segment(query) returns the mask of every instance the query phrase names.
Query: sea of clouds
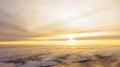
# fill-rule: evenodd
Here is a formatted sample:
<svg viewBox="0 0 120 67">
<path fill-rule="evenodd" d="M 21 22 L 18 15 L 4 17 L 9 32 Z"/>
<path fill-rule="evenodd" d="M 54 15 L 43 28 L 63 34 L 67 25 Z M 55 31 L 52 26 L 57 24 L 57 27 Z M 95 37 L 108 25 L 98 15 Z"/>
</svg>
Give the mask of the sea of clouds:
<svg viewBox="0 0 120 67">
<path fill-rule="evenodd" d="M 91 62 L 89 61 L 97 59 L 97 61 L 104 59 L 108 61 L 108 59 L 113 60 L 114 58 L 118 58 L 120 55 L 119 56 L 120 50 L 120 46 L 110 45 L 112 46 L 94 45 L 76 45 L 72 46 L 68 45 L 1 45 L 0 48 L 0 67 L 55 67 L 53 66 L 58 67 L 68 67 L 66 66 L 59 66 L 65 64 L 69 62 L 76 63 L 81 62 L 79 63 L 86 62 Z M 78 66 L 81 67 L 86 67 L 84 66 Z M 101 67 L 105 67 L 103 66 L 98 66 Z"/>
</svg>

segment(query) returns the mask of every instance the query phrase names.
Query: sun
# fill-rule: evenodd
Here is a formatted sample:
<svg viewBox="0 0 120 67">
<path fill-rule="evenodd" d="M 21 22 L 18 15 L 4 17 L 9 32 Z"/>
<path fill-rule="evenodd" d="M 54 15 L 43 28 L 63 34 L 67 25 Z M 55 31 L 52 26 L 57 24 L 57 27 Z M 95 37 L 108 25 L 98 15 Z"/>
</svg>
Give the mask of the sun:
<svg viewBox="0 0 120 67">
<path fill-rule="evenodd" d="M 72 38 L 71 38 L 67 41 L 71 43 L 72 43 L 76 41 Z"/>
<path fill-rule="evenodd" d="M 74 42 L 74 36 L 70 35 L 68 36 L 69 40 L 67 41 L 71 42 Z"/>
<path fill-rule="evenodd" d="M 69 39 L 65 42 L 70 43 L 67 45 L 73 45 L 75 42 L 74 37 L 77 37 L 73 34 L 65 34 L 63 35 L 59 35 L 60 38 L 67 38 Z"/>
</svg>

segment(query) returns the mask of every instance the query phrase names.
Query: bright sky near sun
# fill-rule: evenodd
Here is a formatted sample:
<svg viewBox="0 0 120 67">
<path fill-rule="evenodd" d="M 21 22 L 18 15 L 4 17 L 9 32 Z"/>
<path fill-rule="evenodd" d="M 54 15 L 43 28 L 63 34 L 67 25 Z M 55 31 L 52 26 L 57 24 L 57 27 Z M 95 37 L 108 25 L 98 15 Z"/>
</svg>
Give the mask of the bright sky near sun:
<svg viewBox="0 0 120 67">
<path fill-rule="evenodd" d="M 31 43 L 34 44 L 38 44 L 43 42 L 44 41 L 71 41 L 75 40 L 80 41 L 84 40 L 89 41 L 87 40 L 92 41 L 99 40 L 100 42 L 98 43 L 108 43 L 113 42 L 113 44 L 120 44 L 120 0 L 0 0 L 0 44 L 19 44 L 19 41 L 22 41 L 23 44 Z"/>
</svg>

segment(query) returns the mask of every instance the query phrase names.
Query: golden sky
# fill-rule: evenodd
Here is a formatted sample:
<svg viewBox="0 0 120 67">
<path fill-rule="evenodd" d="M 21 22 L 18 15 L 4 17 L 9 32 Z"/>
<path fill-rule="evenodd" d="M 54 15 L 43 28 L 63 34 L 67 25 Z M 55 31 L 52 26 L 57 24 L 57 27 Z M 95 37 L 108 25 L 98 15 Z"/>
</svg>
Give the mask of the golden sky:
<svg viewBox="0 0 120 67">
<path fill-rule="evenodd" d="M 34 44 L 38 44 L 43 42 L 44 41 L 66 41 L 71 39 L 81 41 L 85 40 L 88 41 L 88 40 L 91 41 L 99 40 L 100 42 L 98 43 L 109 43 L 113 42 L 113 44 L 120 44 L 120 0 L 0 0 L 0 44 L 17 44 L 21 43 L 18 41 L 22 41 L 23 44 L 31 43 Z"/>
</svg>

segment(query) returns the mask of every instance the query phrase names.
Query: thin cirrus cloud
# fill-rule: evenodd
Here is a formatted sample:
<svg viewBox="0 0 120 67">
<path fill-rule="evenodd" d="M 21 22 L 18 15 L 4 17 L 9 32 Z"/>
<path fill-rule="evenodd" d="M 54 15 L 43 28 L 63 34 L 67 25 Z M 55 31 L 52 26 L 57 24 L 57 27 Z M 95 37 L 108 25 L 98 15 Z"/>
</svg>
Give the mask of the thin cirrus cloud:
<svg viewBox="0 0 120 67">
<path fill-rule="evenodd" d="M 120 10 L 120 1 L 118 0 L 102 0 L 98 1 L 94 0 L 18 0 L 0 0 L 0 41 L 7 41 L 26 40 L 30 40 L 30 37 L 31 38 L 37 37 L 41 37 L 54 36 L 64 34 L 85 33 L 89 32 L 110 31 L 114 31 L 120 33 Z M 119 39 L 120 35 L 117 35 L 115 34 L 111 36 L 105 36 L 99 37 L 101 36 L 91 37 L 79 37 L 75 39 L 86 39 L 84 40 L 91 39 Z M 57 41 L 68 40 L 66 39 L 56 39 L 52 38 L 54 39 L 44 39 L 47 40 L 53 40 Z M 34 42 L 34 39 L 31 39 L 32 41 L 33 40 Z"/>
</svg>

